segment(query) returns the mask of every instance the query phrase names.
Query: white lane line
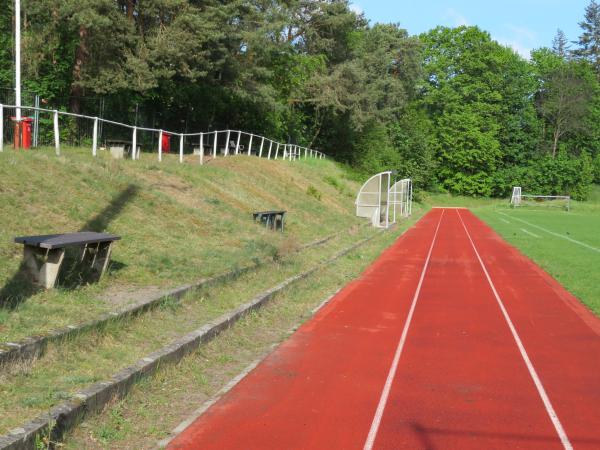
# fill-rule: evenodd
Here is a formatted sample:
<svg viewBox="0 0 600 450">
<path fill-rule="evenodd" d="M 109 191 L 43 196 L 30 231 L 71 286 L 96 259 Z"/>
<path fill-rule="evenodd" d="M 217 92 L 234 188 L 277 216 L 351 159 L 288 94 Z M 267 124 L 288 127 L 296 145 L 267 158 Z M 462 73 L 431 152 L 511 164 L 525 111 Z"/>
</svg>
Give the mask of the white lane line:
<svg viewBox="0 0 600 450">
<path fill-rule="evenodd" d="M 417 303 L 426 272 L 430 261 L 431 256 L 445 210 L 442 210 L 428 253 L 427 257 L 423 266 L 421 274 L 404 327 L 383 389 L 366 441 L 364 445 L 364 450 L 372 450 L 387 402 L 391 388 L 397 369 L 400 358 L 406 341 L 407 335 Z"/>
<path fill-rule="evenodd" d="M 563 235 L 546 229 L 540 226 L 531 223 L 525 220 L 516 217 L 510 216 L 501 212 L 497 213 L 521 222 L 535 228 L 560 238 L 564 239 L 581 246 L 593 251 L 600 253 L 600 249 L 584 243 Z"/>
<path fill-rule="evenodd" d="M 539 377 L 530 359 L 500 296 L 499 295 L 484 263 L 466 226 L 459 212 L 457 211 L 458 215 L 482 269 L 511 332 L 532 379 L 544 404 L 547 412 L 553 424 L 565 450 L 572 450 L 573 448 L 559 419 L 554 409 Z"/>
<path fill-rule="evenodd" d="M 533 233 L 523 228 L 521 228 L 521 231 L 528 235 L 529 235 L 535 238 L 540 238 L 540 236 Z"/>
<path fill-rule="evenodd" d="M 510 222 L 508 220 L 501 218 L 499 219 L 505 223 L 510 225 Z"/>
</svg>

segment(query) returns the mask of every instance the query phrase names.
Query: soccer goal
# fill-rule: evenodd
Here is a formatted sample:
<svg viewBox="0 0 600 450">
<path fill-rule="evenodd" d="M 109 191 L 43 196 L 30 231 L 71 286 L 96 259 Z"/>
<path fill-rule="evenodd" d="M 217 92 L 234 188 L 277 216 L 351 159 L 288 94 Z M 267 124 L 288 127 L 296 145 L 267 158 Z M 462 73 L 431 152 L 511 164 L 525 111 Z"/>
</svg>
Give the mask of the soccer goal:
<svg viewBox="0 0 600 450">
<path fill-rule="evenodd" d="M 570 196 L 544 195 L 522 194 L 522 188 L 517 186 L 513 188 L 513 190 L 510 202 L 512 207 L 534 206 L 537 207 L 552 207 L 564 209 L 569 212 L 570 208 Z"/>
</svg>

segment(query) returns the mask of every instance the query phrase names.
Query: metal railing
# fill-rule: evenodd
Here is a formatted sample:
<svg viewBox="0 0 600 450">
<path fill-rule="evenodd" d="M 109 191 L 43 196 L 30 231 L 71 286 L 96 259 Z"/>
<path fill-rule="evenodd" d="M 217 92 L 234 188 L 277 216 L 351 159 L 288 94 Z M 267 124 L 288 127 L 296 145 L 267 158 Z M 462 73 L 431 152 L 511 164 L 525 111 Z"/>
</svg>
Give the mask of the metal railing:
<svg viewBox="0 0 600 450">
<path fill-rule="evenodd" d="M 111 134 L 107 127 L 113 127 L 114 135 L 127 139 L 131 149 L 131 159 L 140 160 L 142 138 L 139 133 L 145 133 L 145 142 L 152 142 L 151 146 L 156 148 L 158 161 L 162 161 L 163 153 L 168 151 L 163 145 L 165 135 L 170 136 L 167 140 L 170 144 L 170 137 L 179 137 L 179 162 L 183 164 L 186 144 L 192 143 L 193 153 L 198 156 L 200 164 L 204 163 L 205 157 L 217 158 L 218 153 L 224 156 L 241 154 L 254 155 L 262 158 L 290 160 L 314 158 L 323 160 L 327 156 L 322 152 L 295 144 L 283 143 L 258 135 L 237 130 L 223 130 L 189 133 L 180 133 L 159 129 L 136 126 L 113 121 L 102 118 L 56 110 L 21 105 L 21 110 L 33 111 L 36 118 L 32 126 L 37 127 L 33 147 L 44 145 L 54 146 L 56 154 L 61 155 L 61 115 L 64 122 L 71 120 L 87 121 L 89 133 L 78 137 L 78 142 L 89 140 L 92 155 L 97 157 L 98 149 L 103 147 L 98 142 L 102 142 L 101 135 Z M 0 105 L 0 151 L 4 151 L 5 133 L 10 136 L 12 131 L 10 126 L 5 130 L 5 122 L 8 118 L 6 114 L 7 110 L 16 110 L 16 105 Z M 69 128 L 69 123 L 63 123 L 63 135 L 73 133 Z M 81 129 L 86 127 L 76 126 L 76 133 L 81 134 Z M 153 141 L 156 134 L 158 135 L 157 144 Z M 45 113 L 50 119 L 42 117 Z M 105 138 L 104 142 L 112 141 Z"/>
</svg>

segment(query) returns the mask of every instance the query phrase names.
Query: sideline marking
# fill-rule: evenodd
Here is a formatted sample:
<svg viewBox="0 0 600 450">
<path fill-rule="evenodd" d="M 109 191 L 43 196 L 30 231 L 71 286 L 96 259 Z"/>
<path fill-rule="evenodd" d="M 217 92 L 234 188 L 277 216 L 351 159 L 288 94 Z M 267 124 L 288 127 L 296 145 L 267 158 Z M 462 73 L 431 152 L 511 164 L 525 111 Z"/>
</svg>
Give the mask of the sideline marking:
<svg viewBox="0 0 600 450">
<path fill-rule="evenodd" d="M 521 231 L 528 235 L 529 235 L 535 238 L 539 238 L 541 237 L 523 228 L 521 228 Z"/>
<path fill-rule="evenodd" d="M 555 428 L 565 450 L 574 450 L 544 388 L 540 379 L 511 320 L 501 298 L 498 293 L 494 284 L 467 228 L 458 210 L 457 213 L 482 269 L 511 332 L 540 396 L 543 402 L 547 412 Z"/>
<path fill-rule="evenodd" d="M 415 309 L 434 246 L 445 210 L 442 210 L 427 256 L 420 277 L 412 302 L 398 345 L 397 349 L 384 386 L 366 441 L 364 446 L 364 450 L 372 450 L 387 402 L 393 381 L 407 336 L 408 331 Z"/>
<path fill-rule="evenodd" d="M 600 253 L 600 249 L 584 243 L 563 235 L 546 229 L 540 226 L 531 223 L 519 218 L 510 216 L 506 214 L 501 212 L 497 212 L 497 213 L 521 222 L 533 227 L 550 234 L 555 236 L 569 241 L 589 249 L 596 252 Z"/>
<path fill-rule="evenodd" d="M 510 225 L 510 222 L 508 220 L 501 218 L 499 219 L 505 223 Z"/>
</svg>

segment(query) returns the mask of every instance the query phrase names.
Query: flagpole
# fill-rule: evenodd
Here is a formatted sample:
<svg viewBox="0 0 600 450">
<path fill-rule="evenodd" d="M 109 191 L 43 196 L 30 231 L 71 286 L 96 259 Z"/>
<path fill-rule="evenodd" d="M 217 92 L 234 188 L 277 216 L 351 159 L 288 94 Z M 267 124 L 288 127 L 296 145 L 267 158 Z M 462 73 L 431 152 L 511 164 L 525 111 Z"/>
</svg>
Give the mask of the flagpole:
<svg viewBox="0 0 600 450">
<path fill-rule="evenodd" d="M 21 118 L 21 9 L 20 0 L 15 0 L 15 77 L 16 99 L 15 97 L 16 105 L 16 119 L 20 124 Z"/>
</svg>

